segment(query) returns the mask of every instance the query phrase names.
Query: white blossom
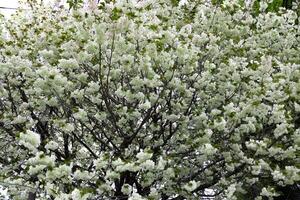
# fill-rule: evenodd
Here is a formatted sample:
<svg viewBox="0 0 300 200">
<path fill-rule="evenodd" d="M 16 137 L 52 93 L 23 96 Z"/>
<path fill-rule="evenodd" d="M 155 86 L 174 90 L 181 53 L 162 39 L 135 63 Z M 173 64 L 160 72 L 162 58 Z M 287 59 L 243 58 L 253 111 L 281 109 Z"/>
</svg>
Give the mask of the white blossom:
<svg viewBox="0 0 300 200">
<path fill-rule="evenodd" d="M 54 141 L 50 141 L 50 142 L 46 144 L 45 148 L 51 150 L 53 150 L 58 149 L 59 145 L 59 144 Z"/>
<path fill-rule="evenodd" d="M 40 135 L 32 131 L 28 130 L 27 129 L 26 133 L 21 133 L 20 136 L 20 144 L 25 146 L 27 148 L 32 151 L 36 151 L 36 148 L 39 146 L 41 142 Z"/>
<path fill-rule="evenodd" d="M 87 193 L 89 194 L 86 194 L 82 195 L 80 191 L 77 189 L 76 189 L 72 191 L 71 196 L 72 199 L 85 200 L 86 200 L 91 197 L 91 194 Z"/>
<path fill-rule="evenodd" d="M 135 156 L 137 157 L 139 162 L 143 162 L 149 159 L 151 159 L 152 155 L 152 153 L 149 153 L 141 151 L 142 152 L 140 152 Z"/>
<path fill-rule="evenodd" d="M 147 160 L 144 162 L 140 164 L 142 165 L 140 165 L 143 169 L 147 170 L 151 170 L 154 169 L 155 165 L 155 163 L 151 160 Z"/>
<path fill-rule="evenodd" d="M 190 181 L 190 182 L 185 185 L 184 184 L 184 189 L 190 192 L 196 189 L 198 184 L 196 184 L 198 183 L 194 181 Z"/>
<path fill-rule="evenodd" d="M 296 3 L 292 9 L 282 9 L 270 0 L 243 3 L 239 0 L 214 1 L 160 0 L 101 1 L 97 3 L 93 0 L 92 9 L 88 10 L 74 1 L 68 1 L 69 8 L 48 6 L 44 3 L 32 4 L 29 10 L 19 9 L 10 21 L 0 16 L 0 173 L 1 179 L 12 199 L 28 199 L 28 193 L 33 189 L 38 199 L 111 199 L 126 196 L 130 199 L 159 199 L 163 198 L 202 199 L 200 193 L 216 195 L 216 199 L 241 199 L 253 196 L 251 187 L 255 187 L 256 199 L 271 198 L 280 195 L 278 188 L 284 187 L 289 188 L 300 180 L 299 174 L 298 157 L 300 138 L 299 117 L 300 84 L 299 29 Z"/>
</svg>

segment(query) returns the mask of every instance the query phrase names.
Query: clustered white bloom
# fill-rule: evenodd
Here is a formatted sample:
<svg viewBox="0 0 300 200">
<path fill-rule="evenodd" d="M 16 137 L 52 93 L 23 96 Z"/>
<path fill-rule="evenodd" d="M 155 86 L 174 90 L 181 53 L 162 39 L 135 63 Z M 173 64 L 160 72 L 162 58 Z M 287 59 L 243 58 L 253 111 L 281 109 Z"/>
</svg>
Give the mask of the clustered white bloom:
<svg viewBox="0 0 300 200">
<path fill-rule="evenodd" d="M 90 11 L 83 9 L 67 10 L 63 8 L 50 8 L 41 4 L 33 5 L 33 10 L 19 10 L 10 20 L 0 19 L 0 182 L 9 183 L 7 189 L 12 199 L 28 199 L 28 195 L 33 193 L 39 200 L 54 199 L 129 199 L 133 200 L 152 199 L 201 199 L 210 191 L 221 199 L 263 199 L 278 196 L 283 188 L 288 188 L 299 183 L 300 117 L 300 44 L 299 11 L 282 9 L 277 12 L 270 12 L 270 1 L 265 1 L 246 7 L 240 0 L 226 1 L 216 6 L 216 1 L 154 0 L 119 0 L 113 1 L 103 0 Z"/>
<path fill-rule="evenodd" d="M 39 134 L 29 130 L 27 130 L 26 133 L 20 133 L 20 144 L 25 146 L 27 148 L 32 151 L 36 151 L 39 146 L 41 142 L 40 136 Z"/>
<path fill-rule="evenodd" d="M 190 182 L 185 185 L 184 184 L 184 189 L 185 189 L 190 192 L 194 191 L 197 187 L 197 182 L 196 181 L 192 181 Z"/>
</svg>

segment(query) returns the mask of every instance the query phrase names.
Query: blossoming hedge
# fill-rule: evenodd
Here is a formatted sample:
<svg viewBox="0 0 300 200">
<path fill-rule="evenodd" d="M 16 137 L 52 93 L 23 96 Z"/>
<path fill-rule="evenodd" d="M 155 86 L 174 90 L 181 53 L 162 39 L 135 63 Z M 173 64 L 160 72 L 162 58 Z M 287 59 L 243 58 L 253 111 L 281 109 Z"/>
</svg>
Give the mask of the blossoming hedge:
<svg viewBox="0 0 300 200">
<path fill-rule="evenodd" d="M 120 1 L 113 3 L 99 3 L 98 8 L 88 12 L 82 9 L 69 11 L 62 8 L 54 9 L 37 5 L 31 10 L 20 11 L 9 20 L 1 19 L 0 56 L 0 183 L 8 188 L 11 199 L 77 199 L 107 199 L 156 200 L 205 199 L 213 195 L 217 199 L 271 199 L 281 194 L 279 189 L 299 184 L 300 106 L 300 38 L 299 17 L 296 11 L 281 9 L 276 13 L 267 11 L 267 2 L 261 1 L 259 14 L 255 14 L 253 9 L 236 1 L 225 1 L 221 4 L 214 4 L 207 1 L 192 1 L 185 4 L 172 0 Z"/>
</svg>

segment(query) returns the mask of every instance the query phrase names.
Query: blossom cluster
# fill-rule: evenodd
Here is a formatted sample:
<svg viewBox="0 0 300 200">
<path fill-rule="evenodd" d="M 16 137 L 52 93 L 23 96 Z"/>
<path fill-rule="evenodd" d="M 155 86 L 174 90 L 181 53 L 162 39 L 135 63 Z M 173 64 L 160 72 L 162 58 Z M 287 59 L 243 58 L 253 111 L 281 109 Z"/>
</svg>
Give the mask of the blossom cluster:
<svg viewBox="0 0 300 200">
<path fill-rule="evenodd" d="M 254 199 L 271 198 L 280 195 L 280 188 L 299 184 L 300 116 L 300 19 L 296 11 L 283 9 L 276 13 L 266 11 L 266 2 L 262 1 L 259 15 L 254 14 L 253 9 L 238 1 L 225 1 L 220 6 L 205 0 L 195 1 L 159 0 L 129 1 L 117 0 L 113 1 L 100 1 L 96 8 L 91 11 L 80 9 L 68 11 L 63 8 L 52 9 L 42 5 L 35 5 L 32 11 L 19 11 L 10 20 L 0 19 L 3 26 L 0 33 L 0 181 L 6 183 L 9 194 L 14 199 L 26 199 L 28 194 L 34 194 L 39 200 L 48 199 L 62 200 L 73 199 L 129 199 L 133 200 L 152 199 L 205 199 L 208 188 L 211 195 L 221 199 Z"/>
</svg>

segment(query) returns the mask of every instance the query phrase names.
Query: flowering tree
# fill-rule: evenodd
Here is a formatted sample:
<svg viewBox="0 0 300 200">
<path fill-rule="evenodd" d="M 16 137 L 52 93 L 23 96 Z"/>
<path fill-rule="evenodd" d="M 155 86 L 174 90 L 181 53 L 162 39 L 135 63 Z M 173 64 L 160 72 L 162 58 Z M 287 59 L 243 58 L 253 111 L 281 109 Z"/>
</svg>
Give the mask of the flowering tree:
<svg viewBox="0 0 300 200">
<path fill-rule="evenodd" d="M 195 1 L 184 4 L 175 0 L 141 1 L 117 1 L 113 3 L 99 3 L 98 8 L 88 13 L 80 9 L 73 11 L 36 6 L 32 11 L 20 11 L 8 21 L 1 19 L 4 25 L 0 39 L 0 165 L 0 182 L 8 188 L 12 199 L 155 199 L 172 200 L 189 199 L 205 199 L 212 196 L 216 199 L 270 199 L 280 195 L 283 188 L 299 184 L 300 106 L 300 41 L 299 16 L 292 10 L 281 10 L 277 13 L 267 12 L 268 4 L 262 0 L 259 7 L 260 13 L 256 16 L 253 9 L 245 6 L 239 1 L 224 1 L 220 6 L 206 1 Z"/>
</svg>

